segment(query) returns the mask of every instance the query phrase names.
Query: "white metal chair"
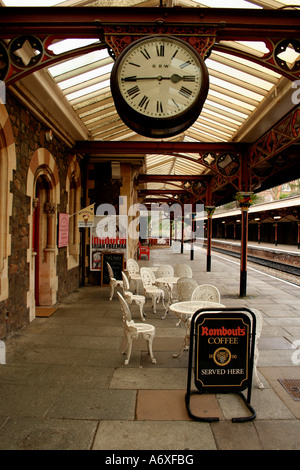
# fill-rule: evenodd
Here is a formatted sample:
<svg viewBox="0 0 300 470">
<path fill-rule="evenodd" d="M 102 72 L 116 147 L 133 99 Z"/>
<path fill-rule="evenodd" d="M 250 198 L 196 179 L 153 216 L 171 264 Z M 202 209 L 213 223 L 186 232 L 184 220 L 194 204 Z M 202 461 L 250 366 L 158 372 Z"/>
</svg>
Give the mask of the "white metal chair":
<svg viewBox="0 0 300 470">
<path fill-rule="evenodd" d="M 140 271 L 144 290 L 145 296 L 149 295 L 152 299 L 152 302 L 153 312 L 156 313 L 156 305 L 161 299 L 165 310 L 166 308 L 164 302 L 164 290 L 160 288 L 155 285 L 155 276 L 152 270 L 142 267 Z"/>
<path fill-rule="evenodd" d="M 182 277 L 178 279 L 177 284 L 177 293 L 178 297 L 177 302 L 187 301 L 191 300 L 192 295 L 194 291 L 198 285 L 197 281 L 195 279 L 187 277 Z M 179 326 L 181 322 L 181 318 L 176 324 L 176 326 Z"/>
<path fill-rule="evenodd" d="M 221 298 L 219 290 L 215 286 L 208 284 L 203 284 L 197 287 L 196 287 L 192 294 L 191 300 L 200 300 L 216 302 L 220 303 L 221 302 Z"/>
<path fill-rule="evenodd" d="M 174 275 L 174 270 L 173 266 L 169 265 L 162 265 L 160 266 L 159 266 L 156 272 L 156 276 L 157 278 L 164 277 L 173 277 Z"/>
<path fill-rule="evenodd" d="M 132 302 L 137 303 L 135 304 L 139 306 L 140 314 L 142 321 L 145 321 L 145 316 L 146 316 L 143 309 L 144 308 L 145 300 L 145 296 L 132 293 L 130 290 L 129 281 L 125 273 L 122 270 L 123 288 L 123 296 L 128 304 L 131 304 Z"/>
<path fill-rule="evenodd" d="M 114 276 L 113 270 L 112 269 L 109 263 L 107 261 L 107 265 L 110 281 L 110 285 L 111 291 L 109 300 L 112 300 L 114 293 L 114 289 L 115 287 L 119 287 L 123 288 L 123 281 L 121 280 L 117 280 Z"/>
<path fill-rule="evenodd" d="M 134 282 L 136 292 L 138 292 L 138 283 L 141 282 L 141 276 L 139 271 L 139 267 L 138 262 L 131 258 L 129 258 L 126 263 L 126 265 L 129 277 L 129 282 L 132 281 Z"/>
<path fill-rule="evenodd" d="M 195 279 L 187 277 L 181 277 L 177 282 L 178 302 L 191 300 L 194 290 L 198 287 L 198 283 Z"/>
<path fill-rule="evenodd" d="M 176 277 L 185 278 L 192 278 L 193 274 L 192 269 L 189 265 L 185 264 L 176 264 L 174 270 L 174 274 Z"/>
<path fill-rule="evenodd" d="M 125 347 L 123 354 L 126 354 L 126 358 L 124 364 L 128 365 L 131 356 L 132 346 L 133 339 L 137 339 L 140 334 L 142 335 L 147 342 L 148 347 L 148 351 L 150 355 L 152 363 L 156 363 L 156 360 L 153 354 L 152 347 L 153 340 L 155 335 L 155 327 L 152 325 L 144 323 L 136 323 L 132 320 L 131 315 L 130 309 L 126 301 L 119 292 L 117 294 L 119 298 L 122 314 L 123 320 Z"/>
</svg>

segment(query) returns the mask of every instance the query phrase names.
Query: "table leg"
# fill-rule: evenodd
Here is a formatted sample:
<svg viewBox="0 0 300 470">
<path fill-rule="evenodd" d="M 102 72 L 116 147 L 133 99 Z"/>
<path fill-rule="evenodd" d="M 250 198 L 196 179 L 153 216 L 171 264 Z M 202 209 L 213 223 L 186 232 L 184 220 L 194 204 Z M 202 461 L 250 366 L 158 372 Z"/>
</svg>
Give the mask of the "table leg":
<svg viewBox="0 0 300 470">
<path fill-rule="evenodd" d="M 169 313 L 169 306 L 173 303 L 172 292 L 172 286 L 169 284 L 164 284 L 164 286 L 168 292 L 168 300 L 166 304 L 166 307 L 164 315 L 163 314 L 162 319 L 165 319 L 167 314 Z"/>
<path fill-rule="evenodd" d="M 173 358 L 175 358 L 179 357 L 184 350 L 188 350 L 189 349 L 190 339 L 190 330 L 189 326 L 190 324 L 188 321 L 188 319 L 184 320 L 182 319 L 180 320 L 184 321 L 186 330 L 185 333 L 183 341 L 182 347 L 179 353 L 175 353 L 173 354 Z"/>
</svg>

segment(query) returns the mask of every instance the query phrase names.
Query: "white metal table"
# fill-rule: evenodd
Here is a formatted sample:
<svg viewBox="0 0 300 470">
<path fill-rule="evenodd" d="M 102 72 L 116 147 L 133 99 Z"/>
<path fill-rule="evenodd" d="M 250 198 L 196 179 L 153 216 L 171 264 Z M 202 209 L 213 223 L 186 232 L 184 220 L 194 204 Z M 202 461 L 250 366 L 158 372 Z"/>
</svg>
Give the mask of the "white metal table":
<svg viewBox="0 0 300 470">
<path fill-rule="evenodd" d="M 183 350 L 188 349 L 189 345 L 190 333 L 190 325 L 192 316 L 201 308 L 223 308 L 226 306 L 218 302 L 206 301 L 202 301 L 198 300 L 196 301 L 187 301 L 177 302 L 170 305 L 169 308 L 172 312 L 174 312 L 177 317 L 184 322 L 186 331 L 185 332 L 183 343 L 182 347 L 179 353 L 173 354 L 173 357 L 179 357 Z"/>
<path fill-rule="evenodd" d="M 177 284 L 179 277 L 169 276 L 163 276 L 165 277 L 156 278 L 155 283 L 158 284 L 163 284 L 167 291 L 169 296 L 168 303 L 167 301 L 165 313 L 162 318 L 164 319 L 166 316 L 173 301 L 173 288 L 175 284 Z"/>
</svg>

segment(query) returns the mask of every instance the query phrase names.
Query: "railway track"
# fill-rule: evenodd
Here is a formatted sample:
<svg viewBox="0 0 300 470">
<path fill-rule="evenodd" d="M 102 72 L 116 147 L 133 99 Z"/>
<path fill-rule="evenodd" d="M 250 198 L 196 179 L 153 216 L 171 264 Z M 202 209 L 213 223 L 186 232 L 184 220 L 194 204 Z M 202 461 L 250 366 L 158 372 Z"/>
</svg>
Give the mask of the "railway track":
<svg viewBox="0 0 300 470">
<path fill-rule="evenodd" d="M 260 266 L 261 270 L 266 271 L 275 276 L 289 281 L 295 284 L 300 285 L 300 268 L 296 266 L 284 264 L 279 262 L 272 261 L 267 259 L 249 255 L 247 257 L 247 261 L 257 268 Z M 240 259 L 240 253 L 232 252 L 232 251 L 217 247 L 212 247 L 212 251 L 218 252 L 222 254 L 231 258 L 236 258 Z"/>
</svg>

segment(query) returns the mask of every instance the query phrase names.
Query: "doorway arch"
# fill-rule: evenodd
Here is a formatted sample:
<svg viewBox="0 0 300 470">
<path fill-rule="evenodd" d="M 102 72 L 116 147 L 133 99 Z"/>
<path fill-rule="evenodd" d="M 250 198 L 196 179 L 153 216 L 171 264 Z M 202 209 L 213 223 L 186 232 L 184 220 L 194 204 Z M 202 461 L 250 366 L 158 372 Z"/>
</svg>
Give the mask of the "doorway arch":
<svg viewBox="0 0 300 470">
<path fill-rule="evenodd" d="M 7 299 L 9 296 L 8 260 L 11 253 L 11 235 L 9 231 L 9 218 L 12 214 L 13 200 L 13 195 L 10 190 L 10 184 L 13 179 L 13 172 L 16 168 L 16 156 L 14 136 L 10 120 L 6 108 L 3 104 L 0 104 L 0 301 Z"/>
<path fill-rule="evenodd" d="M 30 302 L 30 315 L 32 320 L 35 316 L 35 306 L 53 306 L 57 301 L 58 282 L 57 269 L 57 254 L 58 252 L 56 240 L 57 222 L 57 206 L 60 201 L 60 187 L 58 171 L 54 158 L 50 152 L 44 148 L 40 148 L 33 154 L 28 171 L 27 186 L 27 195 L 31 197 L 31 209 L 29 218 L 30 232 L 30 245 L 28 254 L 30 266 L 30 288 L 29 292 Z"/>
</svg>

